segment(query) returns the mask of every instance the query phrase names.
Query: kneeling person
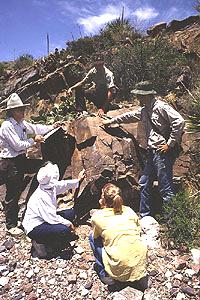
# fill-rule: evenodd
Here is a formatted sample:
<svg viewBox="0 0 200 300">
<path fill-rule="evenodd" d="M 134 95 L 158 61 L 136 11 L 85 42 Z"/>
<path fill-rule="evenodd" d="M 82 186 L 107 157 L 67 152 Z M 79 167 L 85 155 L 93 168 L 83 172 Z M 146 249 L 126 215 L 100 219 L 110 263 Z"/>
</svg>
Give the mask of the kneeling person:
<svg viewBox="0 0 200 300">
<path fill-rule="evenodd" d="M 109 69 L 105 67 L 104 62 L 102 55 L 96 55 L 93 60 L 93 68 L 89 70 L 89 71 L 83 79 L 68 89 L 68 94 L 72 96 L 72 90 L 75 90 L 75 95 L 76 109 L 81 112 L 86 110 L 85 98 L 90 101 L 93 102 L 98 109 L 98 115 L 101 116 L 107 111 L 109 102 L 115 98 L 116 91 L 116 87 L 114 84 L 114 78 L 113 74 Z M 93 86 L 88 89 L 84 89 L 83 86 L 87 83 L 93 83 Z"/>
<path fill-rule="evenodd" d="M 116 186 L 109 183 L 104 186 L 101 198 L 99 202 L 102 209 L 94 213 L 91 220 L 95 231 L 90 236 L 90 244 L 96 259 L 96 270 L 102 282 L 109 285 L 113 284 L 115 280 L 123 282 L 131 281 L 131 282 L 140 280 L 146 276 L 147 253 L 147 249 L 140 239 L 140 234 L 141 230 L 138 217 L 134 211 L 129 207 L 123 205 L 123 201 L 120 189 Z"/>
<path fill-rule="evenodd" d="M 43 244 L 51 249 L 58 251 L 63 249 L 75 238 L 74 229 L 72 222 L 76 216 L 73 208 L 61 211 L 57 213 L 57 195 L 65 193 L 68 189 L 77 189 L 84 176 L 84 171 L 80 172 L 78 179 L 64 180 L 59 181 L 59 171 L 58 166 L 49 162 L 48 164 L 40 169 L 37 175 L 37 179 L 39 183 L 38 187 L 31 197 L 28 203 L 24 219 L 22 223 L 26 233 L 34 242 L 32 243 L 38 253 L 38 256 L 42 257 L 46 256 L 45 250 L 40 249 L 37 244 Z"/>
</svg>

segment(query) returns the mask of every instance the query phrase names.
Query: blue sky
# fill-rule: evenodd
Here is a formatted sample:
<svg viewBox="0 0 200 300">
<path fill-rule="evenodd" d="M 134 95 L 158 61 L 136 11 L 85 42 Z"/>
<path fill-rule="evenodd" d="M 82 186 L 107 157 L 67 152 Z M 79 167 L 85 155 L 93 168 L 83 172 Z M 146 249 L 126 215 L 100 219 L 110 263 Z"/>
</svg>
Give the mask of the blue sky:
<svg viewBox="0 0 200 300">
<path fill-rule="evenodd" d="M 66 48 L 65 42 L 81 36 L 90 35 L 98 33 L 99 29 L 103 27 L 105 23 L 113 20 L 120 16 L 122 11 L 123 6 L 125 10 L 125 17 L 129 18 L 135 24 L 139 27 L 147 28 L 153 24 L 163 21 L 169 22 L 174 19 L 182 19 L 192 15 L 197 14 L 193 7 L 194 0 L 117 0 L 98 0 L 94 1 L 88 0 L 0 0 L 0 61 L 5 61 L 12 60 L 25 53 L 31 54 L 36 58 L 46 55 L 46 35 L 48 32 L 50 39 L 50 51 L 56 48 Z"/>
</svg>

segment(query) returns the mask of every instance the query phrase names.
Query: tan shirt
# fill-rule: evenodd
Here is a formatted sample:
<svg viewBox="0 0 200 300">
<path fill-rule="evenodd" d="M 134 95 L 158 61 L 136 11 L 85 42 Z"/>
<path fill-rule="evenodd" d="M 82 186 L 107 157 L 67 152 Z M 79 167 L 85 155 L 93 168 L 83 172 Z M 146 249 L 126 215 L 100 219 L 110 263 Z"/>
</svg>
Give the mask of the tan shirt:
<svg viewBox="0 0 200 300">
<path fill-rule="evenodd" d="M 97 71 L 95 67 L 93 68 L 88 72 L 83 80 L 83 81 L 88 83 L 93 82 L 94 84 L 97 89 L 103 87 L 111 88 L 115 86 L 114 83 L 114 76 L 113 74 L 109 69 L 104 66 L 103 67 L 102 71 Z"/>
<path fill-rule="evenodd" d="M 181 115 L 173 108 L 169 105 L 163 101 L 157 99 L 153 99 L 151 107 L 147 108 L 148 107 L 143 107 L 138 110 L 134 112 L 128 112 L 116 117 L 111 119 L 111 123 L 128 123 L 141 121 L 144 125 L 146 134 L 146 142 L 149 148 L 155 149 L 161 144 L 168 143 L 169 147 L 173 147 L 176 143 L 181 141 L 181 139 L 185 124 L 185 122 Z M 152 121 L 162 134 L 157 133 L 152 127 L 152 125 L 148 117 L 149 116 Z M 170 133 L 169 138 L 164 138 Z"/>
</svg>

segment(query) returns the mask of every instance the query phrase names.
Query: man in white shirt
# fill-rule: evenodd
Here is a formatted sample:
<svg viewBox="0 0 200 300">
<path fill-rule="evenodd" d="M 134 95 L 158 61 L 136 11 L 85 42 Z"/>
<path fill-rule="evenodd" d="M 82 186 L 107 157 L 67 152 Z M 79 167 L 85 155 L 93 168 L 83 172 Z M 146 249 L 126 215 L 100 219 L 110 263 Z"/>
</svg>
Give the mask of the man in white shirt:
<svg viewBox="0 0 200 300">
<path fill-rule="evenodd" d="M 24 175 L 26 173 L 30 174 L 32 173 L 36 173 L 44 162 L 40 159 L 27 159 L 26 152 L 28 148 L 36 143 L 42 143 L 44 139 L 43 135 L 53 129 L 56 125 L 43 125 L 39 124 L 35 125 L 25 121 L 24 118 L 25 108 L 30 104 L 24 104 L 20 98 L 16 93 L 12 93 L 7 100 L 7 106 L 4 110 L 7 114 L 7 118 L 2 124 L 0 130 L 0 145 L 2 149 L 0 156 L 0 175 L 6 185 L 5 207 L 6 226 L 10 234 L 18 236 L 24 232 L 21 229 L 17 228 L 19 207 L 18 206 L 18 202 L 22 191 Z M 29 191 L 28 198 L 37 186 L 32 185 Z M 34 134 L 35 138 L 28 138 L 26 134 Z"/>
<path fill-rule="evenodd" d="M 113 74 L 109 69 L 104 66 L 104 61 L 102 55 L 96 55 L 93 62 L 93 68 L 89 70 L 84 79 L 80 81 L 68 89 L 68 94 L 72 96 L 72 91 L 75 90 L 75 95 L 76 109 L 81 112 L 86 110 L 85 98 L 90 101 L 93 102 L 98 109 L 98 115 L 101 116 L 104 114 L 107 109 L 108 104 L 114 97 L 116 93 L 116 87 L 114 83 L 114 78 Z M 86 90 L 81 87 L 86 83 L 93 83 L 92 87 Z"/>
</svg>

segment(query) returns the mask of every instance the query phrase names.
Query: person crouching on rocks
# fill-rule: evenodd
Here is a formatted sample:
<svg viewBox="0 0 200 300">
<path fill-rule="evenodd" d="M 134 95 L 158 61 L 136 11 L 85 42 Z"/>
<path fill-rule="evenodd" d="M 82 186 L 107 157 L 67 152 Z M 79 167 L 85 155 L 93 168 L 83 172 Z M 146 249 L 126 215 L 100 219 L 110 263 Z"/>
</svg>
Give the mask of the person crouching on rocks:
<svg viewBox="0 0 200 300">
<path fill-rule="evenodd" d="M 59 170 L 57 165 L 49 162 L 45 166 L 40 169 L 37 175 L 37 179 L 39 183 L 39 186 L 29 199 L 26 212 L 22 224 L 26 233 L 31 240 L 32 238 L 32 254 L 37 257 L 44 258 L 48 256 L 48 248 L 51 253 L 55 253 L 59 255 L 59 251 L 66 248 L 69 244 L 70 241 L 77 239 L 72 221 L 75 219 L 75 212 L 73 208 L 64 210 L 57 212 L 57 200 L 56 196 L 64 193 L 68 190 L 78 188 L 80 183 L 84 178 L 84 170 L 79 173 L 78 179 L 63 180 L 59 181 Z"/>
<path fill-rule="evenodd" d="M 101 209 L 95 212 L 92 217 L 91 222 L 94 229 L 93 233 L 89 236 L 90 245 L 93 251 L 96 260 L 95 269 L 101 281 L 107 285 L 111 285 L 115 283 L 115 280 L 123 282 L 144 281 L 146 281 L 142 279 L 146 278 L 147 250 L 146 246 L 141 242 L 140 235 L 141 230 L 138 217 L 134 211 L 129 207 L 123 205 L 123 200 L 121 194 L 121 190 L 113 184 L 109 183 L 103 187 L 100 202 Z M 141 288 L 145 288 L 143 285 Z"/>
</svg>

